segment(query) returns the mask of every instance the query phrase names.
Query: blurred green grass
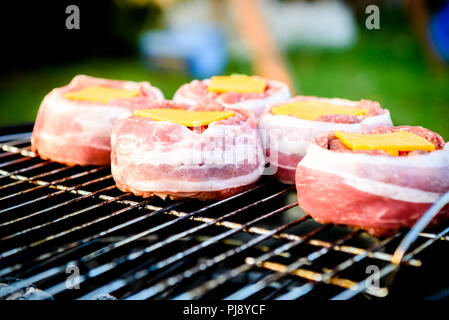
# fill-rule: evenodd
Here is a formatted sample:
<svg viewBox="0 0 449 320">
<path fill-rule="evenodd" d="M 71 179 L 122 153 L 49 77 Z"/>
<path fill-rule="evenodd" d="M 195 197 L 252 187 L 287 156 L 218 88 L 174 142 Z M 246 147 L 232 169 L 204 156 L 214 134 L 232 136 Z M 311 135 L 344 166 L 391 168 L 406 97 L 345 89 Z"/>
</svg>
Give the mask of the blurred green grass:
<svg viewBox="0 0 449 320">
<path fill-rule="evenodd" d="M 362 98 L 376 100 L 390 110 L 395 124 L 421 125 L 440 133 L 445 139 L 449 139 L 448 113 L 449 101 L 449 75 L 447 71 L 436 72 L 431 70 L 421 52 L 414 37 L 407 28 L 394 26 L 371 31 L 362 31 L 355 47 L 345 50 L 321 50 L 309 48 L 294 48 L 287 53 L 289 68 L 297 87 L 296 94 L 314 95 L 326 97 L 338 97 L 357 100 Z M 171 98 L 173 94 L 180 85 L 192 79 L 186 75 L 156 71 L 147 71 L 138 58 L 121 59 L 115 58 L 93 58 L 63 65 L 45 65 L 31 71 L 15 73 L 0 79 L 0 125 L 33 121 L 43 97 L 53 88 L 67 84 L 75 74 L 79 74 L 118 79 L 140 81 L 146 80 L 159 87 L 167 98 Z M 226 72 L 250 73 L 248 62 L 232 59 Z"/>
<path fill-rule="evenodd" d="M 309 49 L 298 49 L 289 53 L 289 59 L 298 87 L 297 93 L 308 95 L 314 95 L 328 97 L 339 97 L 356 100 L 363 99 L 369 99 L 379 101 L 383 107 L 389 109 L 395 125 L 420 125 L 440 133 L 445 139 L 449 139 L 449 75 L 448 70 L 431 70 L 416 41 L 412 34 L 406 30 L 400 30 L 396 32 L 381 29 L 377 31 L 366 31 L 362 33 L 356 47 L 346 51 L 320 51 Z"/>
<path fill-rule="evenodd" d="M 0 79 L 0 125 L 12 124 L 16 123 L 34 121 L 36 115 L 40 104 L 45 95 L 54 88 L 68 84 L 73 77 L 78 74 L 86 74 L 91 76 L 125 80 L 140 81 L 149 81 L 154 85 L 160 88 L 167 97 L 171 97 L 178 87 L 182 84 L 191 80 L 188 76 L 180 74 L 163 72 L 150 72 L 144 68 L 140 60 L 136 58 L 124 59 L 103 59 L 93 58 L 71 64 L 59 65 L 45 65 L 31 71 L 12 74 L 6 78 Z"/>
</svg>

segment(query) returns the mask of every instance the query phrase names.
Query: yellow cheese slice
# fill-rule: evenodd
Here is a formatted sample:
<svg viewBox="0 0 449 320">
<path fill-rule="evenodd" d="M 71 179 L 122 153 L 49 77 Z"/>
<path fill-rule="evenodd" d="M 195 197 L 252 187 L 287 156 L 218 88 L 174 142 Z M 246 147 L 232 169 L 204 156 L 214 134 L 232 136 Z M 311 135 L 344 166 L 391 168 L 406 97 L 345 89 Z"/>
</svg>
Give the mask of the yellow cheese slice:
<svg viewBox="0 0 449 320">
<path fill-rule="evenodd" d="M 398 156 L 400 151 L 412 151 L 417 150 L 434 151 L 436 146 L 421 136 L 405 131 L 400 131 L 383 134 L 369 134 L 351 133 L 339 131 L 335 131 L 335 136 L 343 142 L 348 147 L 353 150 L 383 150 L 394 156 Z"/>
<path fill-rule="evenodd" d="M 120 89 L 102 86 L 90 86 L 76 91 L 72 91 L 65 94 L 65 98 L 72 100 L 88 101 L 93 102 L 98 102 L 106 104 L 113 99 L 128 98 L 132 98 L 138 96 L 140 92 L 138 90 L 134 90 Z"/>
<path fill-rule="evenodd" d="M 271 112 L 276 115 L 292 115 L 297 117 L 301 119 L 310 120 L 312 121 L 323 115 L 352 115 L 357 116 L 366 114 L 366 109 L 360 108 L 354 108 L 343 106 L 333 104 L 321 101 L 311 100 L 304 101 L 298 101 L 278 106 L 271 109 Z"/>
<path fill-rule="evenodd" d="M 229 76 L 215 76 L 211 78 L 208 86 L 208 90 L 214 92 L 221 93 L 228 92 L 251 93 L 263 93 L 266 87 L 266 80 L 262 78 L 255 77 L 244 75 L 231 75 Z"/>
<path fill-rule="evenodd" d="M 135 110 L 135 115 L 141 117 L 148 117 L 158 121 L 168 121 L 176 123 L 189 127 L 198 127 L 210 124 L 212 122 L 225 119 L 234 116 L 234 111 L 193 111 L 180 109 L 166 108 L 156 108 L 154 109 Z"/>
</svg>

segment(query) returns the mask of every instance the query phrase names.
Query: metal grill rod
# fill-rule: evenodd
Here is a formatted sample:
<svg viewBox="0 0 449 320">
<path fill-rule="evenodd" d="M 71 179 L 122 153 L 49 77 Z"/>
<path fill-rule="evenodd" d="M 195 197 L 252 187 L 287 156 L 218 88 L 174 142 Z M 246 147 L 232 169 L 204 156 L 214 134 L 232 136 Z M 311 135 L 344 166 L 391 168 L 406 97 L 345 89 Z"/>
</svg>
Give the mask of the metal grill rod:
<svg viewBox="0 0 449 320">
<path fill-rule="evenodd" d="M 237 276 L 242 273 L 247 271 L 254 266 L 259 265 L 259 266 L 265 261 L 277 254 L 291 249 L 302 242 L 297 240 L 286 244 L 278 248 L 272 252 L 264 255 L 256 259 L 247 261 L 248 263 L 232 270 L 216 279 L 213 279 L 197 288 L 193 289 L 177 298 L 182 299 L 195 299 L 204 294 L 208 290 L 212 289 L 222 284 L 232 278 Z M 378 248 L 375 246 L 364 253 L 349 259 L 343 264 L 341 264 L 340 269 L 335 269 L 332 271 L 322 275 L 322 281 L 330 281 L 335 275 L 350 266 L 356 261 L 361 261 L 365 256 L 369 256 L 368 252 Z M 312 289 L 311 283 L 296 289 L 295 292 L 298 296 L 306 293 Z M 387 241 L 384 240 L 383 245 L 392 240 L 387 238 Z M 255 294 L 257 286 L 256 286 L 251 289 Z M 312 253 L 313 254 L 319 254 L 320 250 Z M 228 299 L 236 299 L 236 297 L 232 296 Z M 294 266 L 289 270 L 295 270 Z M 351 261 L 351 263 L 347 262 Z"/>
<path fill-rule="evenodd" d="M 68 205 L 87 198 L 92 197 L 99 193 L 109 191 L 116 188 L 115 183 L 114 185 L 95 191 L 88 195 L 84 195 L 77 198 L 71 199 L 66 201 L 44 209 L 32 213 L 28 215 L 17 218 L 0 224 L 0 227 L 2 227 L 20 222 L 24 220 L 29 219 L 43 213 Z M 71 188 L 76 189 L 82 187 L 88 186 L 111 178 L 109 174 L 108 176 L 104 176 L 78 185 Z M 28 232 L 27 229 L 21 231 L 20 235 L 21 234 Z M 34 230 L 40 228 L 38 224 L 37 226 L 33 226 Z M 71 191 L 67 189 L 62 191 Z M 64 219 L 64 215 L 63 217 L 57 219 Z M 14 236 L 9 236 L 12 237 Z"/>
<path fill-rule="evenodd" d="M 342 262 L 332 269 L 324 272 L 322 275 L 321 279 L 311 282 L 309 282 L 315 286 L 321 283 L 329 283 L 332 278 L 336 277 L 337 274 L 345 270 L 359 262 L 368 257 L 368 252 L 372 252 L 380 249 L 399 236 L 399 233 L 393 236 L 385 239 L 384 240 L 368 249 L 365 253 L 350 258 Z M 382 297 L 386 296 L 385 288 L 365 288 L 361 291 L 365 291 L 370 294 L 375 296 Z M 309 290 L 301 290 L 300 288 L 290 293 L 288 297 L 290 299 L 297 299 L 306 294 Z M 352 290 L 356 289 L 356 287 L 351 287 L 347 290 Z"/>
<path fill-rule="evenodd" d="M 315 251 L 304 257 L 299 258 L 297 261 L 288 265 L 285 271 L 271 274 L 255 283 L 250 286 L 247 286 L 234 293 L 226 298 L 226 300 L 241 300 L 245 299 L 259 291 L 263 289 L 271 283 L 277 281 L 286 276 L 291 274 L 294 270 L 298 269 L 304 265 L 310 263 L 329 252 L 331 248 L 322 248 L 322 249 Z M 336 241 L 335 241 L 333 245 L 340 245 L 358 235 L 359 233 L 358 231 L 354 231 Z M 246 262 L 248 262 L 254 266 L 260 266 L 262 261 L 255 259 Z"/>
<path fill-rule="evenodd" d="M 23 144 L 28 144 L 30 143 L 30 139 L 26 138 L 18 139 L 12 140 L 7 143 L 8 146 L 15 146 Z M 30 146 L 25 146 L 27 147 L 23 147 L 20 149 L 29 148 L 30 148 Z"/>
<path fill-rule="evenodd" d="M 31 170 L 37 169 L 41 167 L 43 167 L 51 163 L 52 162 L 48 160 L 46 161 L 40 162 L 36 164 L 23 168 L 13 171 L 5 175 L 0 176 L 0 180 L 6 178 L 7 178 L 11 175 L 25 172 Z M 0 190 L 3 189 L 9 185 L 2 185 L 1 187 L 0 185 Z M 15 183 L 17 183 L 17 181 L 12 182 Z"/>
<path fill-rule="evenodd" d="M 127 258 L 132 260 L 137 258 L 144 254 L 148 253 L 160 248 L 186 236 L 192 233 L 202 229 L 212 224 L 212 222 L 208 224 L 203 224 L 180 233 L 172 236 L 154 245 L 133 253 L 132 255 Z M 187 216 L 184 216 L 157 226 L 148 230 L 142 232 L 124 240 L 113 244 L 109 246 L 112 249 L 129 243 L 138 239 L 149 235 L 158 231 L 166 228 L 182 220 L 186 219 Z M 244 208 L 241 208 L 238 210 L 227 214 L 226 216 L 230 216 L 238 213 L 245 210 L 250 207 L 254 206 L 254 203 Z M 93 251 L 93 253 L 86 257 L 86 260 L 90 260 L 98 257 L 97 253 Z M 284 189 L 283 191 L 273 196 L 269 196 L 270 199 L 282 193 L 287 192 Z M 187 214 L 192 216 L 197 214 L 199 210 Z M 214 220 L 221 220 L 222 217 Z M 212 207 L 208 207 L 209 209 Z"/>
<path fill-rule="evenodd" d="M 11 187 L 16 186 L 23 183 L 31 183 L 35 180 L 46 176 L 55 174 L 60 173 L 69 169 L 71 169 L 71 167 L 66 166 L 59 168 L 46 172 L 36 175 L 27 179 L 22 180 L 14 179 L 14 176 L 18 173 L 22 173 L 31 169 L 36 169 L 31 167 L 27 167 L 23 169 L 14 171 L 15 172 L 9 172 L 2 170 L 0 170 L 0 179 L 5 178 L 10 178 L 15 180 L 17 181 L 12 182 L 12 183 L 1 186 L 0 189 L 5 189 Z M 46 161 L 41 164 L 46 164 L 47 162 Z"/>
<path fill-rule="evenodd" d="M 21 247 L 10 250 L 0 254 L 0 259 L 3 259 L 17 253 L 29 248 L 35 247 L 44 243 L 61 237 L 70 233 L 87 227 L 111 217 L 115 216 L 118 213 L 116 212 L 96 219 L 91 221 L 60 232 L 51 236 L 45 238 L 34 242 L 26 246 Z M 109 200 L 105 201 L 95 205 L 85 208 L 79 211 L 81 212 L 85 212 L 99 207 L 108 204 L 117 200 L 131 195 L 131 193 L 126 193 Z"/>
<path fill-rule="evenodd" d="M 119 201 L 118 201 L 116 202 L 121 202 Z M 90 195 L 92 195 L 91 193 Z M 16 269 L 15 267 L 14 269 Z M 249 190 L 248 189 L 248 191 L 249 191 Z"/>
<path fill-rule="evenodd" d="M 352 254 L 361 254 L 364 250 L 359 248 L 347 246 L 336 246 L 332 249 Z M 218 226 L 222 226 L 233 229 L 240 228 L 241 224 L 226 221 L 216 223 Z M 330 246 L 332 243 L 320 240 L 310 239 L 309 244 L 317 246 L 326 247 Z M 375 252 L 372 257 L 386 261 L 390 261 L 392 255 L 379 252 Z M 262 228 L 252 227 L 247 230 L 248 232 L 256 234 L 266 234 L 270 231 Z M 274 236 L 277 238 L 284 239 L 296 239 L 298 236 L 282 233 Z M 190 219 L 205 223 L 209 223 L 213 219 L 202 217 L 190 217 Z M 82 190 L 69 190 L 69 192 L 78 194 L 89 195 L 92 193 Z M 420 261 L 412 259 L 406 263 L 408 264 L 418 266 L 420 265 Z M 183 217 L 187 214 L 175 211 L 169 212 L 169 214 L 173 214 L 179 217 Z M 62 190 L 68 189 L 67 187 L 60 185 L 54 185 L 55 188 Z M 162 208 L 149 205 L 146 208 L 152 210 L 158 210 Z M 112 198 L 104 195 L 100 195 L 99 198 L 105 200 L 109 200 Z M 123 203 L 130 205 L 135 205 L 133 201 L 124 200 Z M 34 183 L 45 185 L 50 183 L 43 181 L 38 181 Z M 24 179 L 20 181 L 27 181 Z M 67 166 L 62 168 L 68 168 Z M 264 184 L 258 186 L 264 186 Z"/>
<path fill-rule="evenodd" d="M 45 253 L 37 257 L 34 261 L 41 261 L 42 262 L 26 270 L 26 275 L 42 267 L 71 254 L 82 247 L 90 245 L 97 242 L 102 237 L 111 233 L 135 224 L 151 217 L 157 214 L 166 212 L 186 202 L 178 202 L 157 211 L 151 212 L 142 216 L 140 216 L 110 228 L 101 232 L 85 238 L 81 240 L 72 242 L 59 248 L 52 252 Z M 122 213 L 133 209 L 140 208 L 148 204 L 152 200 L 151 199 L 134 204 L 134 205 L 118 210 Z M 20 269 L 22 265 L 17 265 L 12 268 L 6 274 Z M 64 272 L 66 265 L 60 268 L 60 272 Z M 22 273 L 18 277 L 23 278 L 24 274 Z M 5 274 L 0 273 L 0 277 Z M 74 262 L 70 263 L 74 265 Z"/>
<path fill-rule="evenodd" d="M 155 244 L 121 258 L 114 262 L 110 262 L 106 264 L 99 266 L 94 269 L 90 270 L 89 274 L 83 277 L 83 281 L 99 275 L 119 266 L 127 261 L 134 260 L 141 256 L 152 252 L 189 235 L 213 224 L 213 221 L 208 224 L 203 224 L 177 234 Z M 165 223 L 144 231 L 133 236 L 100 249 L 80 259 L 78 263 L 86 263 L 90 260 L 97 258 L 102 254 L 117 248 L 123 245 L 147 236 L 159 230 L 161 230 L 187 217 L 183 217 Z M 152 271 L 162 268 L 161 263 L 170 264 L 195 252 L 201 248 L 205 247 L 212 243 L 216 242 L 240 230 L 231 230 L 226 233 L 221 234 L 201 243 L 200 245 L 184 251 L 162 261 L 152 267 Z M 252 207 L 277 197 L 291 189 L 293 187 L 288 187 L 282 191 L 244 207 L 216 219 L 216 220 L 220 220 L 248 209 Z M 255 223 L 257 219 L 256 219 L 251 222 Z"/>
<path fill-rule="evenodd" d="M 419 235 L 428 225 L 433 219 L 441 210 L 445 206 L 449 203 L 449 190 L 429 208 L 419 220 L 410 230 L 402 240 L 395 252 L 391 261 L 395 264 L 400 264 L 402 259 L 404 255 L 411 245 L 415 242 Z"/>
<path fill-rule="evenodd" d="M 245 229 L 245 226 L 241 225 L 243 226 L 239 229 L 232 229 L 218 235 L 200 243 L 197 245 L 157 263 L 153 268 L 153 270 L 160 269 L 170 264 L 204 248 L 208 246 L 224 239 L 236 233 Z M 278 193 L 242 208 L 237 210 L 215 220 L 221 220 L 225 217 L 228 217 L 248 209 L 254 206 L 270 200 L 290 190 L 290 187 Z M 215 224 L 212 222 L 208 224 L 203 224 L 185 232 L 174 237 L 169 238 L 170 243 L 175 241 L 200 230 L 213 224 Z M 244 224 L 249 226 L 254 224 L 262 220 L 266 219 L 266 217 L 262 216 Z M 145 249 L 145 251 L 155 250 L 161 247 L 163 247 L 156 244 Z"/>
<path fill-rule="evenodd" d="M 28 285 L 28 283 L 35 283 L 47 278 L 51 277 L 57 274 L 65 271 L 67 266 L 63 267 L 55 267 L 26 279 L 19 281 L 14 284 L 14 289 L 18 290 L 22 289 Z M 130 196 L 130 193 L 126 193 L 115 198 L 109 201 L 111 202 L 115 199 L 119 199 L 126 196 Z M 102 217 L 90 222 L 83 225 L 91 224 L 103 220 L 104 217 Z M 43 239 L 29 246 L 37 245 L 44 241 L 48 241 L 48 239 Z M 117 211 L 107 216 L 108 217 L 114 216 L 120 213 L 122 213 Z M 64 231 L 52 237 L 61 236 L 63 235 L 68 231 Z M 76 229 L 82 228 L 82 226 L 77 226 L 69 230 L 73 231 Z M 0 290 L 0 298 L 6 295 L 7 291 L 2 293 Z M 120 211 L 126 210 L 125 211 L 129 210 L 129 207 L 128 207 L 121 210 Z M 10 253 L 15 255 L 15 252 Z M 17 249 L 11 250 L 13 251 Z"/>
<path fill-rule="evenodd" d="M 356 248 L 356 249 L 363 250 L 363 249 Z M 441 238 L 436 238 L 438 239 L 442 238 L 440 237 Z M 230 223 L 232 222 L 227 222 Z M 200 216 L 200 218 L 201 218 L 201 217 Z M 206 219 L 207 219 L 207 218 L 206 217 Z M 333 249 L 332 248 L 332 250 L 333 250 Z M 405 262 L 405 261 L 404 260 L 404 262 Z"/>
<path fill-rule="evenodd" d="M 447 227 L 433 238 L 429 239 L 416 248 L 412 251 L 406 255 L 402 257 L 402 263 L 410 259 L 414 256 L 418 254 L 427 248 L 433 243 L 442 237 L 449 233 L 449 227 Z M 360 281 L 355 289 L 350 291 L 346 290 L 332 298 L 332 300 L 346 300 L 352 298 L 366 288 L 367 284 L 366 281 Z M 381 269 L 379 273 L 379 277 L 382 278 L 387 275 L 397 271 L 401 265 L 392 263 Z"/>
<path fill-rule="evenodd" d="M 33 231 L 37 230 L 43 227 L 46 227 L 65 220 L 79 215 L 85 212 L 85 210 L 80 210 L 75 212 L 74 212 L 44 223 L 36 225 L 26 229 L 23 229 L 13 234 L 4 237 L 0 239 L 0 241 L 9 240 L 16 237 L 27 233 Z M 49 208 L 33 213 L 33 215 L 48 211 L 60 207 L 77 202 L 82 199 L 79 198 L 85 198 L 89 196 L 81 196 L 83 197 L 73 199 L 63 203 L 57 205 L 52 207 L 51 209 Z M 116 188 L 115 184 L 114 186 L 110 186 L 99 190 L 94 193 L 96 193 L 109 191 Z M 19 221 L 18 220 L 10 221 L 10 223 L 15 223 Z M 98 182 L 105 179 L 97 180 L 96 181 L 92 181 L 92 183 Z M 30 218 L 30 215 L 23 218 Z M 0 227 L 4 225 L 3 223 Z"/>
<path fill-rule="evenodd" d="M 298 294 L 297 291 L 301 292 L 304 291 L 304 286 L 306 286 L 311 290 L 315 287 L 307 284 L 306 284 L 299 287 L 294 287 L 289 289 L 287 293 L 278 296 L 281 291 L 279 291 L 275 294 L 270 294 L 262 299 L 266 300 L 270 298 L 271 299 L 277 296 L 276 300 L 291 300 L 295 299 Z M 296 276 L 304 279 L 313 281 L 314 282 L 319 281 L 323 278 L 323 273 L 313 271 L 305 269 L 299 268 L 291 271 L 290 275 Z M 328 283 L 337 286 L 344 288 L 350 288 L 356 285 L 354 281 L 336 276 L 330 278 Z M 288 266 L 278 263 L 268 261 L 266 262 L 262 262 L 260 267 L 264 269 L 270 270 L 278 272 L 284 272 L 287 270 Z M 294 282 L 292 278 L 288 280 L 284 282 L 290 284 L 282 289 L 287 289 Z M 330 271 L 326 268 L 322 268 L 323 272 Z M 255 258 L 247 258 L 248 260 Z"/>
<path fill-rule="evenodd" d="M 10 196 L 17 196 L 25 194 L 45 187 L 53 187 L 58 189 L 58 183 L 64 182 L 82 177 L 90 174 L 95 173 L 107 168 L 108 167 L 100 167 L 72 175 L 68 177 L 62 178 L 51 182 L 47 182 L 39 180 L 35 181 L 29 181 L 39 185 L 33 188 L 18 192 Z M 63 193 L 71 191 L 76 190 L 76 186 L 72 187 L 64 187 L 60 189 L 62 190 L 46 195 L 45 195 L 35 199 L 23 202 L 17 205 L 1 210 L 0 209 L 0 214 L 34 203 L 43 200 L 59 195 Z M 25 179 L 29 180 L 28 178 L 24 177 Z"/>
<path fill-rule="evenodd" d="M 153 286 L 143 290 L 126 298 L 127 300 L 138 299 L 148 299 L 175 285 L 187 278 L 189 278 L 195 274 L 219 263 L 231 256 L 238 254 L 252 247 L 269 238 L 274 234 L 291 227 L 296 224 L 301 222 L 308 218 L 306 215 L 291 222 L 281 226 L 273 230 L 268 234 L 259 236 L 240 246 L 229 250 L 206 261 L 198 264 L 195 266 L 177 275 L 171 277 Z M 292 203 L 260 217 L 267 218 L 296 206 L 298 203 Z M 248 224 L 244 224 L 245 227 Z"/>
<path fill-rule="evenodd" d="M 244 264 L 225 273 L 214 279 L 212 279 L 198 287 L 193 289 L 188 292 L 182 294 L 175 298 L 181 300 L 190 300 L 195 299 L 204 294 L 208 291 L 213 289 L 224 283 L 229 280 L 249 270 L 257 264 L 250 263 L 252 264 Z M 304 243 L 310 238 L 320 232 L 331 225 L 323 225 L 302 236 L 298 237 L 298 239 L 284 244 L 269 252 L 264 254 L 256 260 L 261 262 L 269 259 L 277 255 L 281 255 L 281 254 L 302 243 Z M 308 218 L 308 216 L 303 216 L 304 220 Z"/>
<path fill-rule="evenodd" d="M 37 156 L 34 152 L 27 150 L 23 148 L 18 148 L 14 146 L 14 142 L 10 142 L 7 144 L 0 144 L 0 149 L 7 152 L 12 153 L 19 154 L 26 157 L 35 157 Z M 0 157 L 2 156 L 4 155 L 0 155 Z"/>
<path fill-rule="evenodd" d="M 341 251 L 347 253 L 356 255 L 362 253 L 364 249 L 348 246 L 337 246 L 332 250 Z M 382 260 L 387 261 L 391 261 L 391 255 L 386 253 L 378 252 L 374 252 L 371 257 Z M 327 247 L 331 245 L 331 243 L 322 240 L 310 239 L 309 244 L 322 247 Z M 216 224 L 228 228 L 239 228 L 240 224 L 235 223 L 227 221 L 223 221 L 223 222 Z M 258 228 L 254 227 L 247 230 L 248 232 L 256 234 L 265 234 L 269 232 L 268 230 L 262 228 Z M 273 237 L 283 239 L 294 239 L 297 237 L 294 235 L 282 233 Z M 200 217 L 192 217 L 190 219 L 206 223 L 210 222 L 212 220 L 210 218 Z M 421 264 L 419 260 L 412 259 L 406 263 L 408 264 L 418 266 Z M 175 211 L 172 211 L 167 214 L 173 214 L 179 217 L 187 214 Z M 71 193 L 88 194 L 89 192 L 81 190 L 75 192 L 71 190 Z M 154 210 L 158 210 L 162 208 L 149 205 L 147 209 Z M 132 205 L 135 204 L 131 201 L 124 200 L 123 203 Z M 99 198 L 106 200 L 111 197 L 100 195 Z M 63 189 L 67 187 L 61 186 L 57 186 L 58 189 Z M 2 146 L 6 149 L 11 149 L 7 146 Z"/>
<path fill-rule="evenodd" d="M 15 141 L 19 140 L 23 140 L 30 141 L 31 136 L 31 132 L 28 132 L 24 133 L 20 133 L 14 134 L 4 135 L 0 137 L 0 142 Z"/>
<path fill-rule="evenodd" d="M 184 219 L 195 214 L 202 212 L 226 202 L 238 197 L 242 195 L 257 189 L 267 184 L 262 184 L 233 196 L 220 201 L 214 203 L 189 214 L 181 217 L 172 221 L 176 222 Z M 115 201 L 119 203 L 118 199 L 124 196 L 131 195 L 129 193 L 115 198 L 105 196 L 107 202 Z M 60 269 L 56 268 L 52 268 L 53 272 L 57 272 L 54 275 L 58 273 L 57 270 L 62 270 L 63 273 L 66 269 L 66 265 L 62 268 L 61 266 Z M 54 235 L 52 237 L 48 237 L 38 242 L 47 241 L 53 239 Z M 139 203 L 128 201 L 121 201 L 126 204 L 133 203 L 138 206 Z M 34 279 L 41 279 L 39 275 L 36 275 L 31 278 Z M 90 196 L 93 192 L 85 192 Z M 145 204 L 145 208 L 149 208 L 149 205 Z M 116 212 L 110 215 L 108 216 L 112 216 L 116 214 Z M 25 279 L 31 282 L 34 282 L 29 279 Z M 77 262 L 71 262 L 72 265 Z M 154 206 L 150 206 L 151 208 L 155 208 Z M 88 225 L 84 224 L 84 227 Z M 82 227 L 76 227 L 81 229 Z M 36 245 L 41 243 L 35 243 Z M 16 252 L 11 253 L 15 254 Z"/>
<path fill-rule="evenodd" d="M 8 166 L 13 165 L 24 162 L 29 161 L 34 159 L 32 158 L 27 157 L 24 157 L 16 159 L 1 163 L 0 165 L 0 169 L 1 168 Z"/>
<path fill-rule="evenodd" d="M 1 159 L 18 155 L 19 154 L 25 158 L 22 159 L 26 159 L 23 161 L 30 160 L 34 157 L 32 157 L 28 156 L 24 154 L 21 153 L 23 152 L 27 152 L 26 147 L 25 148 L 21 148 L 13 147 L 13 144 L 7 146 L 11 148 L 17 149 L 18 152 L 14 152 L 10 151 L 6 152 L 0 154 L 0 159 Z"/>
<path fill-rule="evenodd" d="M 446 233 L 449 232 L 449 228 L 432 237 L 414 250 L 406 256 L 404 258 L 404 254 L 411 244 L 416 241 L 421 232 L 427 225 L 449 201 L 449 191 L 444 196 L 439 199 L 420 219 L 418 223 L 413 227 L 402 241 L 395 252 L 392 259 L 392 264 L 388 265 L 381 270 L 380 277 L 383 277 L 397 270 L 401 262 L 405 262 L 411 260 L 415 255 L 423 250 L 439 239 L 443 238 Z M 376 290 L 376 288 L 367 288 L 366 281 L 364 280 L 333 298 L 335 299 L 348 299 L 365 290 L 370 291 Z M 354 264 L 355 261 L 359 262 L 361 259 L 353 260 L 358 257 L 354 257 L 338 265 L 330 274 L 334 275 L 339 272 Z M 375 251 L 384 246 L 391 240 L 399 236 L 397 233 L 394 237 L 385 240 L 375 246 Z M 362 259 L 366 258 L 366 254 L 360 258 L 362 258 Z M 289 297 L 292 298 L 292 293 L 289 293 Z M 300 295 L 295 296 L 297 299 Z"/>
<path fill-rule="evenodd" d="M 423 232 L 419 233 L 420 238 L 421 237 L 428 238 L 433 238 L 437 237 L 437 235 L 430 233 L 424 232 Z M 443 236 L 439 238 L 438 239 L 438 240 L 447 241 L 449 241 L 449 236 Z"/>
<path fill-rule="evenodd" d="M 275 290 L 264 297 L 263 300 L 271 300 L 275 297 L 281 292 L 291 286 L 294 281 L 294 279 L 289 279 L 283 283 L 277 288 Z M 269 268 L 266 269 L 270 270 Z M 272 269 L 271 271 L 273 271 Z M 262 276 L 261 278 L 263 278 Z"/>
</svg>

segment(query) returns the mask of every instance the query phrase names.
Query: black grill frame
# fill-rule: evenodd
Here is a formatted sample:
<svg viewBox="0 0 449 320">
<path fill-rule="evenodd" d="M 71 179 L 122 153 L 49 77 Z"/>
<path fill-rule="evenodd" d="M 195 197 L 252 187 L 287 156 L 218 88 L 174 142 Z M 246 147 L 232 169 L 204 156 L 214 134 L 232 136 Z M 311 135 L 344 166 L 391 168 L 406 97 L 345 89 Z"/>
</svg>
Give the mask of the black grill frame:
<svg viewBox="0 0 449 320">
<path fill-rule="evenodd" d="M 264 178 L 249 190 L 224 200 L 215 202 L 202 202 L 194 200 L 163 201 L 159 199 L 145 199 L 121 192 L 116 188 L 108 167 L 70 167 L 40 159 L 30 151 L 31 124 L 0 129 L 0 278 L 18 279 L 10 285 L 15 289 L 23 288 L 30 283 L 60 299 L 93 299 L 99 294 L 110 293 L 120 299 L 345 299 L 355 298 L 367 299 L 388 297 L 399 268 L 420 268 L 424 262 L 417 258 L 422 251 L 448 241 L 449 223 L 428 232 L 412 231 L 399 250 L 395 250 L 407 232 L 400 232 L 388 238 L 376 239 L 359 230 L 317 223 L 298 209 L 295 188 Z M 66 288 L 67 269 L 76 265 L 80 271 L 80 290 Z M 378 266 L 381 280 L 380 287 L 370 286 L 365 268 L 370 265 Z"/>
</svg>

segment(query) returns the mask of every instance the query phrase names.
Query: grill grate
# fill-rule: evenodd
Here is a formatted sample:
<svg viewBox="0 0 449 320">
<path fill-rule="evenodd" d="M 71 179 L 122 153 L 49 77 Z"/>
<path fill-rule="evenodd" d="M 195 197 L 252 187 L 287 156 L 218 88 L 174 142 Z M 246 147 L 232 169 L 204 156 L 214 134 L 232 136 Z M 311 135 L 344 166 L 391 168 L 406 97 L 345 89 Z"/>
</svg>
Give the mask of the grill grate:
<svg viewBox="0 0 449 320">
<path fill-rule="evenodd" d="M 0 279 L 15 279 L 10 287 L 16 290 L 32 284 L 57 298 L 66 299 L 93 299 L 100 294 L 108 293 L 120 299 L 293 299 L 305 298 L 336 299 L 386 297 L 389 293 L 399 265 L 392 262 L 394 251 L 405 235 L 400 233 L 385 239 L 373 238 L 364 232 L 336 226 L 318 224 L 303 213 L 297 205 L 294 187 L 263 179 L 251 189 L 227 199 L 215 202 L 202 202 L 194 200 L 171 201 L 138 198 L 129 193 L 122 193 L 116 188 L 108 167 L 68 167 L 54 162 L 41 160 L 30 151 L 30 126 L 13 130 L 8 127 L 0 139 Z M 401 268 L 420 269 L 424 262 L 418 255 L 425 249 L 435 247 L 437 243 L 448 243 L 449 226 L 441 226 L 431 232 L 421 232 L 402 260 Z M 369 277 L 368 268 L 374 268 L 380 272 L 380 285 L 370 285 Z M 67 283 L 67 278 L 74 279 L 77 289 Z M 0 300 L 9 293 L 0 290 Z M 79 276 L 73 278 L 73 269 Z"/>
</svg>

